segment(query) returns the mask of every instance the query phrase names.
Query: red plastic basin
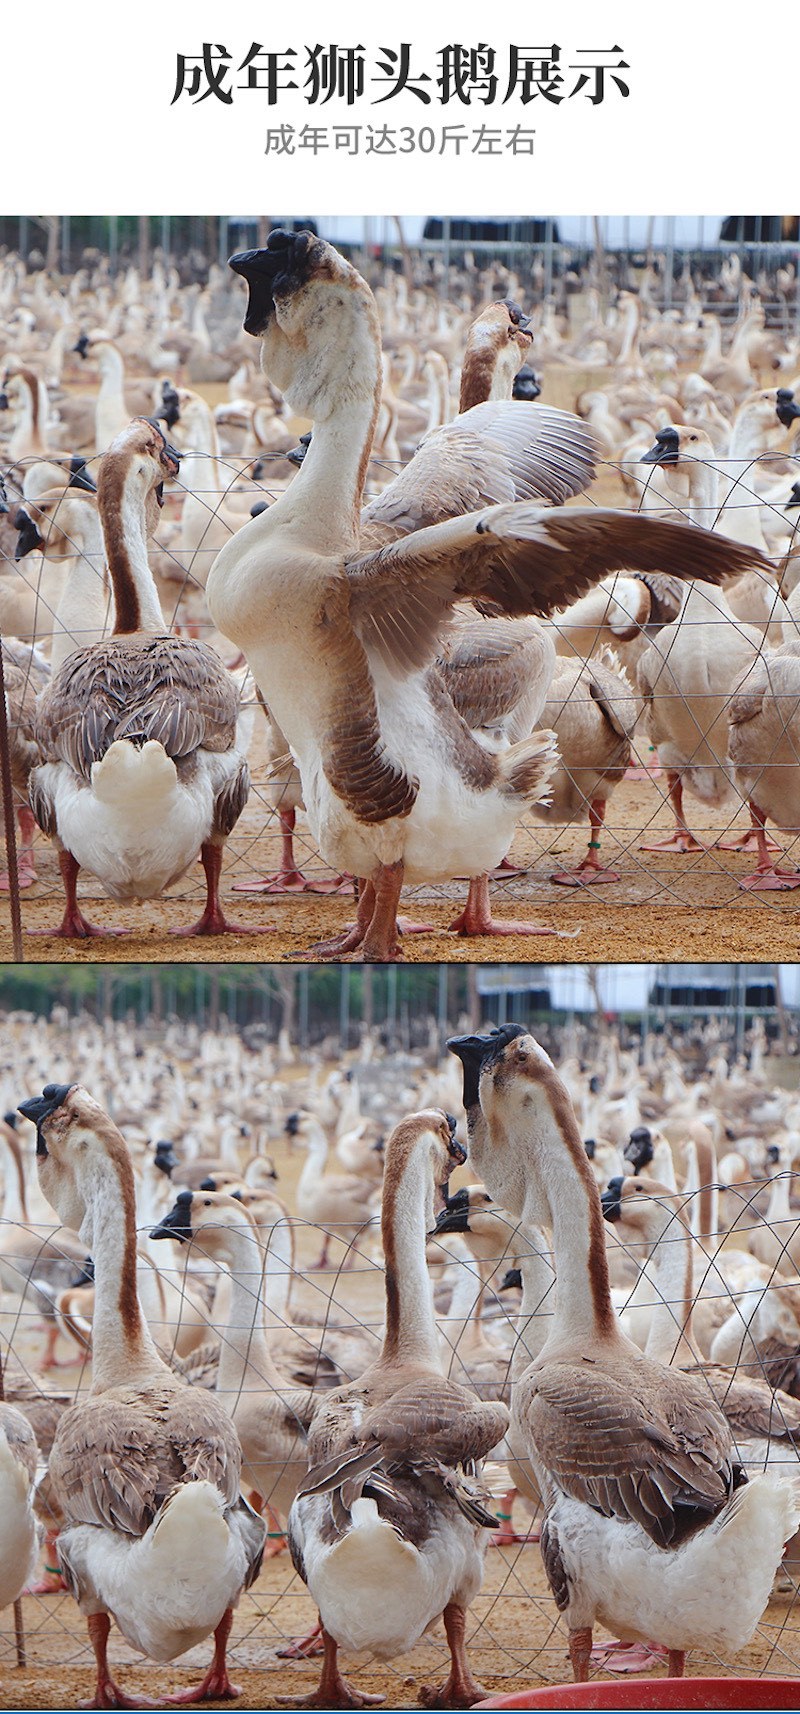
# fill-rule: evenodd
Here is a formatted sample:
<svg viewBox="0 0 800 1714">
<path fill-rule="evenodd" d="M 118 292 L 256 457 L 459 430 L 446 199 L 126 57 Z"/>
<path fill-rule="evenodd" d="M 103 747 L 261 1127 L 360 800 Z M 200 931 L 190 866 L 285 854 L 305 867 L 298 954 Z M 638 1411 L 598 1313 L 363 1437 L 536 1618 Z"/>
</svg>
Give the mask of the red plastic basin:
<svg viewBox="0 0 800 1714">
<path fill-rule="evenodd" d="M 646 1710 L 667 1709 L 748 1710 L 788 1710 L 800 1707 L 800 1678 L 725 1678 L 711 1677 L 641 1679 L 622 1682 L 605 1680 L 544 1686 L 489 1698 L 474 1705 L 474 1709 L 577 1709 L 592 1710 L 615 1709 Z"/>
</svg>

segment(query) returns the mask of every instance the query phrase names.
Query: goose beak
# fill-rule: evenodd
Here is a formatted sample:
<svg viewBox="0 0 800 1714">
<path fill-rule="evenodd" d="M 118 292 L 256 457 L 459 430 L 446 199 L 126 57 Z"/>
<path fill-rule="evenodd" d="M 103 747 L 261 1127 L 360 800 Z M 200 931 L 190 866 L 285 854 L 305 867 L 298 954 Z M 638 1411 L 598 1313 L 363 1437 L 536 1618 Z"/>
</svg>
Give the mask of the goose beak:
<svg viewBox="0 0 800 1714">
<path fill-rule="evenodd" d="M 610 1180 L 606 1190 L 601 1193 L 601 1205 L 604 1218 L 612 1223 L 621 1217 L 621 1188 L 623 1181 L 622 1176 Z"/>
<path fill-rule="evenodd" d="M 789 428 L 793 422 L 800 418 L 800 408 L 794 398 L 793 392 L 789 389 L 778 389 L 776 411 L 778 419 L 784 427 Z"/>
<path fill-rule="evenodd" d="M 48 1152 L 42 1130 L 43 1123 L 64 1103 L 74 1085 L 66 1085 L 48 1084 L 40 1097 L 31 1098 L 18 1105 L 18 1112 L 35 1124 L 37 1129 L 36 1154 L 41 1157 L 46 1157 Z"/>
<path fill-rule="evenodd" d="M 654 446 L 640 458 L 640 462 L 649 463 L 665 466 L 678 464 L 679 460 L 679 439 L 676 428 L 660 430 L 657 434 Z"/>
<path fill-rule="evenodd" d="M 34 522 L 25 510 L 21 508 L 16 512 L 14 519 L 14 526 L 18 533 L 14 557 L 16 562 L 31 552 L 40 550 L 44 545 L 43 540 Z"/>
<path fill-rule="evenodd" d="M 187 1190 L 180 1192 L 172 1209 L 150 1233 L 150 1237 L 155 1240 L 169 1238 L 176 1239 L 182 1243 L 192 1240 L 191 1213 L 192 1192 Z"/>
<path fill-rule="evenodd" d="M 89 340 L 86 334 L 82 333 L 79 337 L 76 343 L 72 349 L 74 353 L 79 354 L 82 359 L 86 359 L 89 349 Z"/>
<path fill-rule="evenodd" d="M 155 1149 L 154 1164 L 159 1170 L 169 1177 L 178 1164 L 178 1159 L 171 1142 L 158 1142 Z"/>
<path fill-rule="evenodd" d="M 462 1188 L 451 1197 L 447 1195 L 444 1206 L 437 1215 L 433 1231 L 437 1235 L 448 1233 L 462 1233 L 469 1230 L 469 1201 L 467 1188 Z"/>
<path fill-rule="evenodd" d="M 497 1288 L 499 1292 L 507 1291 L 513 1289 L 522 1287 L 522 1278 L 520 1269 L 516 1268 L 511 1268 L 507 1270 Z"/>
<path fill-rule="evenodd" d="M 6 391 L 3 388 L 0 392 L 0 411 L 4 411 L 9 409 L 9 403 Z"/>
<path fill-rule="evenodd" d="M 75 455 L 70 460 L 70 477 L 68 487 L 92 493 L 97 493 L 96 485 L 86 469 L 86 460 Z"/>
<path fill-rule="evenodd" d="M 230 269 L 245 279 L 248 287 L 248 303 L 243 325 L 244 330 L 256 337 L 263 334 L 274 311 L 274 288 L 279 277 L 286 273 L 288 264 L 305 253 L 312 236 L 306 232 L 290 233 L 282 229 L 277 229 L 269 235 L 266 248 L 249 250 L 237 253 L 229 259 Z"/>
</svg>

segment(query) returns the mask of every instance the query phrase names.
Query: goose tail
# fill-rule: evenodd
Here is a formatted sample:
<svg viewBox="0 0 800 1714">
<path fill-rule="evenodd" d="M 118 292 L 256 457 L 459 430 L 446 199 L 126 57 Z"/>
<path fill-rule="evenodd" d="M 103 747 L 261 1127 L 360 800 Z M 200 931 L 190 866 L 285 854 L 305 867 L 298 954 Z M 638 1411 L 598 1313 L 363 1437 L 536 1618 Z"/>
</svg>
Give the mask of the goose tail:
<svg viewBox="0 0 800 1714">
<path fill-rule="evenodd" d="M 560 762 L 556 733 L 546 729 L 536 731 L 528 738 L 513 745 L 498 758 L 501 791 L 506 795 L 513 795 L 532 803 L 548 803 L 550 796 L 550 783 Z"/>
</svg>

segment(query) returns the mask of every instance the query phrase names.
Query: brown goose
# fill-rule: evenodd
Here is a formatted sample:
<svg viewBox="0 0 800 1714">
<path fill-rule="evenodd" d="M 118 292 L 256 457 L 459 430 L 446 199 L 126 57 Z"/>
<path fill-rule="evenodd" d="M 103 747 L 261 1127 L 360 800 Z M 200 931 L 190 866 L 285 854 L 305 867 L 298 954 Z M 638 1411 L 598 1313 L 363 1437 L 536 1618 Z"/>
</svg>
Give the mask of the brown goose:
<svg viewBox="0 0 800 1714">
<path fill-rule="evenodd" d="M 37 1160 L 43 1192 L 62 1218 L 79 1228 L 95 1259 L 96 1300 L 93 1333 L 93 1375 L 90 1395 L 62 1415 L 48 1461 L 54 1508 L 63 1521 L 57 1549 L 60 1565 L 75 1597 L 85 1612 L 97 1666 L 95 1707 L 131 1705 L 111 1676 L 106 1654 L 112 1615 L 129 1642 L 155 1660 L 171 1660 L 215 1632 L 214 1660 L 198 1688 L 177 1694 L 172 1700 L 189 1702 L 237 1694 L 226 1673 L 226 1647 L 235 1603 L 259 1572 L 265 1527 L 239 1496 L 241 1452 L 234 1428 L 221 1404 L 204 1390 L 185 1387 L 158 1356 L 137 1299 L 134 1172 L 124 1140 L 104 1111 L 79 1085 L 48 1085 L 41 1096 L 24 1102 L 19 1110 L 37 1126 Z"/>
<path fill-rule="evenodd" d="M 520 814 L 546 790 L 553 764 L 552 743 L 539 733 L 496 755 L 479 743 L 461 718 L 433 666 L 445 622 L 459 598 L 479 600 L 510 616 L 551 612 L 615 569 L 654 570 L 667 563 L 684 575 L 714 578 L 754 563 L 754 554 L 685 526 L 659 523 L 637 515 L 513 502 L 464 513 L 427 525 L 424 512 L 412 534 L 365 552 L 361 529 L 360 504 L 380 397 L 380 339 L 375 302 L 364 280 L 331 246 L 309 235 L 275 231 L 266 248 L 233 259 L 251 289 L 245 328 L 262 339 L 263 363 L 294 409 L 314 420 L 313 439 L 299 475 L 276 504 L 244 526 L 221 551 L 208 578 L 207 595 L 214 623 L 245 652 L 256 681 L 299 763 L 307 814 L 323 855 L 335 870 L 355 874 L 363 881 L 356 926 L 315 949 L 320 957 L 357 952 L 366 960 L 398 957 L 397 906 L 403 881 L 433 881 L 486 873 L 507 853 Z M 475 407 L 488 437 L 508 447 L 506 467 L 525 432 L 520 418 L 539 407 L 489 402 Z M 439 431 L 439 440 L 449 435 L 463 493 L 479 498 L 463 422 Z M 545 455 L 536 494 L 564 494 L 564 476 Z M 428 513 L 438 520 L 446 510 L 435 491 Z"/>
<path fill-rule="evenodd" d="M 113 898 L 157 898 L 200 854 L 208 884 L 205 910 L 197 923 L 178 935 L 250 931 L 226 920 L 218 898 L 223 846 L 245 805 L 250 777 L 237 731 L 238 693 L 233 679 L 211 647 L 168 634 L 147 559 L 146 528 L 162 498 L 163 482 L 177 473 L 178 457 L 149 419 L 136 419 L 114 442 L 99 468 L 98 498 L 115 601 L 114 631 L 108 640 L 74 651 L 38 702 L 35 733 L 43 761 L 31 774 L 31 803 L 38 823 L 57 843 L 67 905 L 58 935 L 86 937 L 104 932 L 87 921 L 77 901 L 76 884 L 81 866 L 97 875 Z"/>
<path fill-rule="evenodd" d="M 488 1036 L 458 1037 L 449 1044 L 463 1061 L 471 1157 L 490 1191 L 527 1231 L 539 1222 L 552 1228 L 556 1278 L 556 1306 L 545 1344 L 516 1384 L 512 1398 L 513 1422 L 529 1453 L 546 1504 L 540 1546 L 555 1601 L 567 1620 L 574 1677 L 586 1680 L 595 1621 L 634 1643 L 655 1636 L 668 1648 L 670 1676 L 682 1676 L 685 1651 L 694 1646 L 734 1651 L 749 1642 L 767 1602 L 784 1546 L 800 1520 L 800 1500 L 792 1484 L 766 1473 L 746 1479 L 726 1419 L 702 1382 L 649 1359 L 620 1332 L 611 1301 L 600 1199 L 567 1091 L 546 1053 L 524 1028 L 510 1023 Z"/>
<path fill-rule="evenodd" d="M 455 1121 L 432 1109 L 411 1116 L 396 1127 L 387 1141 L 382 1220 L 386 1270 L 386 1330 L 381 1355 L 357 1381 L 323 1398 L 309 1435 L 310 1467 L 290 1513 L 289 1538 L 293 1561 L 318 1605 L 325 1653 L 321 1681 L 311 1706 L 350 1708 L 375 1699 L 352 1692 L 338 1669 L 338 1648 L 367 1648 L 384 1660 L 410 1649 L 436 1617 L 443 1615 L 452 1667 L 445 1684 L 421 1691 L 423 1705 L 442 1708 L 470 1706 L 484 1694 L 470 1673 L 464 1646 L 465 1612 L 480 1587 L 483 1556 L 482 1528 L 495 1523 L 473 1478 L 474 1466 L 503 1438 L 509 1416 L 503 1404 L 479 1402 L 469 1389 L 443 1378 L 431 1284 L 425 1261 L 425 1236 L 433 1223 L 435 1189 L 466 1156 L 454 1136 Z"/>
</svg>

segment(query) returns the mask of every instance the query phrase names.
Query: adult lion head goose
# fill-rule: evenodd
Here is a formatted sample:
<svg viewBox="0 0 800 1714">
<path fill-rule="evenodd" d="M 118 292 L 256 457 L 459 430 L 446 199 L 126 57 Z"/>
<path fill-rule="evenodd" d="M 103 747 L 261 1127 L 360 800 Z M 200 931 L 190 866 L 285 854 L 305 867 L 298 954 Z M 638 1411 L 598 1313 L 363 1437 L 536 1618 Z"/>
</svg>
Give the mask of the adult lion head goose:
<svg viewBox="0 0 800 1714">
<path fill-rule="evenodd" d="M 555 1311 L 545 1345 L 516 1385 L 512 1397 L 513 1421 L 525 1439 L 546 1502 L 541 1551 L 551 1589 L 569 1628 L 569 1648 L 575 1679 L 587 1678 L 593 1625 L 599 1621 L 626 1640 L 645 1642 L 654 1635 L 668 1648 L 670 1675 L 682 1675 L 685 1651 L 693 1646 L 734 1651 L 747 1645 L 765 1608 L 784 1544 L 796 1529 L 800 1508 L 792 1486 L 765 1473 L 748 1481 L 737 1459 L 729 1426 L 703 1384 L 647 1358 L 619 1331 L 611 1301 L 599 1196 L 567 1093 L 548 1056 L 523 1027 L 511 1023 L 486 1036 L 457 1037 L 449 1044 L 462 1060 L 472 1160 L 490 1191 L 525 1228 L 542 1222 L 552 1228 L 556 1279 Z"/>
<path fill-rule="evenodd" d="M 265 1256 L 260 1232 L 240 1201 L 224 1192 L 180 1190 L 175 1204 L 151 1234 L 155 1238 L 174 1237 L 228 1271 L 231 1285 L 226 1324 L 222 1331 L 216 1386 L 218 1396 L 234 1422 L 243 1450 L 243 1480 L 262 1500 L 270 1517 L 270 1530 L 280 1532 L 306 1468 L 306 1434 L 319 1398 L 294 1386 L 279 1372 L 265 1333 L 261 1300 Z"/>
<path fill-rule="evenodd" d="M 356 1382 L 324 1398 L 309 1434 L 310 1467 L 290 1513 L 289 1534 L 293 1561 L 319 1607 L 325 1653 L 322 1676 L 312 1707 L 352 1707 L 375 1698 L 359 1697 L 342 1678 L 337 1662 L 338 1648 L 367 1649 L 384 1660 L 409 1650 L 437 1618 L 443 1616 L 452 1668 L 444 1684 L 421 1692 L 420 1700 L 429 1707 L 470 1707 L 483 1693 L 470 1672 L 464 1646 L 465 1614 L 481 1583 L 484 1527 L 495 1523 L 473 1478 L 474 1468 L 502 1438 L 509 1416 L 503 1404 L 479 1402 L 469 1390 L 443 1377 L 432 1291 L 425 1260 L 425 1238 L 434 1220 L 436 1191 L 465 1156 L 448 1115 L 431 1109 L 401 1121 L 387 1141 L 382 1225 L 386 1267 L 386 1330 L 381 1355 Z"/>
<path fill-rule="evenodd" d="M 431 881 L 487 872 L 506 854 L 520 813 L 543 794 L 553 765 L 552 743 L 540 733 L 496 755 L 479 743 L 459 716 L 433 667 L 443 626 L 458 598 L 480 599 L 511 615 L 548 612 L 616 568 L 653 569 L 670 560 L 686 575 L 715 575 L 737 555 L 749 566 L 752 554 L 683 528 L 620 513 L 540 507 L 528 501 L 465 512 L 477 489 L 463 420 L 438 432 L 431 458 L 439 461 L 448 435 L 462 489 L 461 506 L 443 523 L 441 493 L 434 482 L 411 534 L 364 552 L 360 504 L 380 395 L 380 340 L 375 302 L 364 280 L 331 246 L 305 233 L 274 231 L 265 249 L 232 258 L 251 291 L 244 327 L 262 340 L 262 362 L 294 410 L 314 419 L 314 434 L 302 468 L 286 493 L 223 547 L 208 578 L 207 596 L 214 623 L 246 653 L 253 675 L 299 763 L 306 809 L 322 854 L 335 870 L 353 873 L 364 881 L 356 927 L 318 950 L 381 959 L 397 957 L 397 904 L 404 879 Z M 488 437 L 506 435 L 506 471 L 525 432 L 519 415 L 539 407 L 489 402 L 476 407 Z M 419 456 L 370 510 L 376 529 L 387 492 L 396 510 L 418 493 Z M 553 494 L 552 447 L 547 442 L 529 493 Z"/>
<path fill-rule="evenodd" d="M 81 866 L 97 875 L 113 898 L 156 898 L 201 855 L 207 883 L 206 908 L 195 926 L 178 934 L 237 932 L 239 926 L 226 920 L 218 899 L 223 846 L 246 803 L 250 776 L 237 732 L 238 694 L 235 682 L 211 647 L 168 634 L 147 559 L 146 526 L 159 502 L 164 480 L 176 474 L 178 457 L 149 419 L 136 419 L 117 439 L 102 462 L 98 482 L 98 499 L 115 602 L 114 632 L 106 641 L 75 651 L 38 701 L 35 733 L 43 761 L 31 776 L 31 803 L 40 827 L 57 841 L 67 905 L 58 935 L 83 937 L 104 932 L 86 921 L 75 894 Z"/>
<path fill-rule="evenodd" d="M 47 1085 L 41 1096 L 24 1101 L 19 1110 L 37 1126 L 37 1162 L 43 1192 L 65 1221 L 75 1226 L 94 1256 L 96 1297 L 93 1333 L 93 1375 L 90 1395 L 62 1415 L 50 1454 L 49 1477 L 65 1522 L 57 1544 L 61 1567 L 86 1617 L 98 1670 L 94 1707 L 133 1705 L 114 1682 L 106 1657 L 111 1616 L 130 1643 L 155 1660 L 172 1660 L 214 1632 L 215 1650 L 211 1668 L 197 1689 L 176 1693 L 173 1702 L 237 1695 L 228 1677 L 225 1655 L 234 1605 L 259 1572 L 265 1530 L 239 1494 L 241 1451 L 234 1427 L 222 1405 L 204 1390 L 187 1388 L 158 1357 L 136 1294 L 135 1196 L 132 1166 L 124 1140 L 102 1108 L 78 1085 Z"/>
</svg>

